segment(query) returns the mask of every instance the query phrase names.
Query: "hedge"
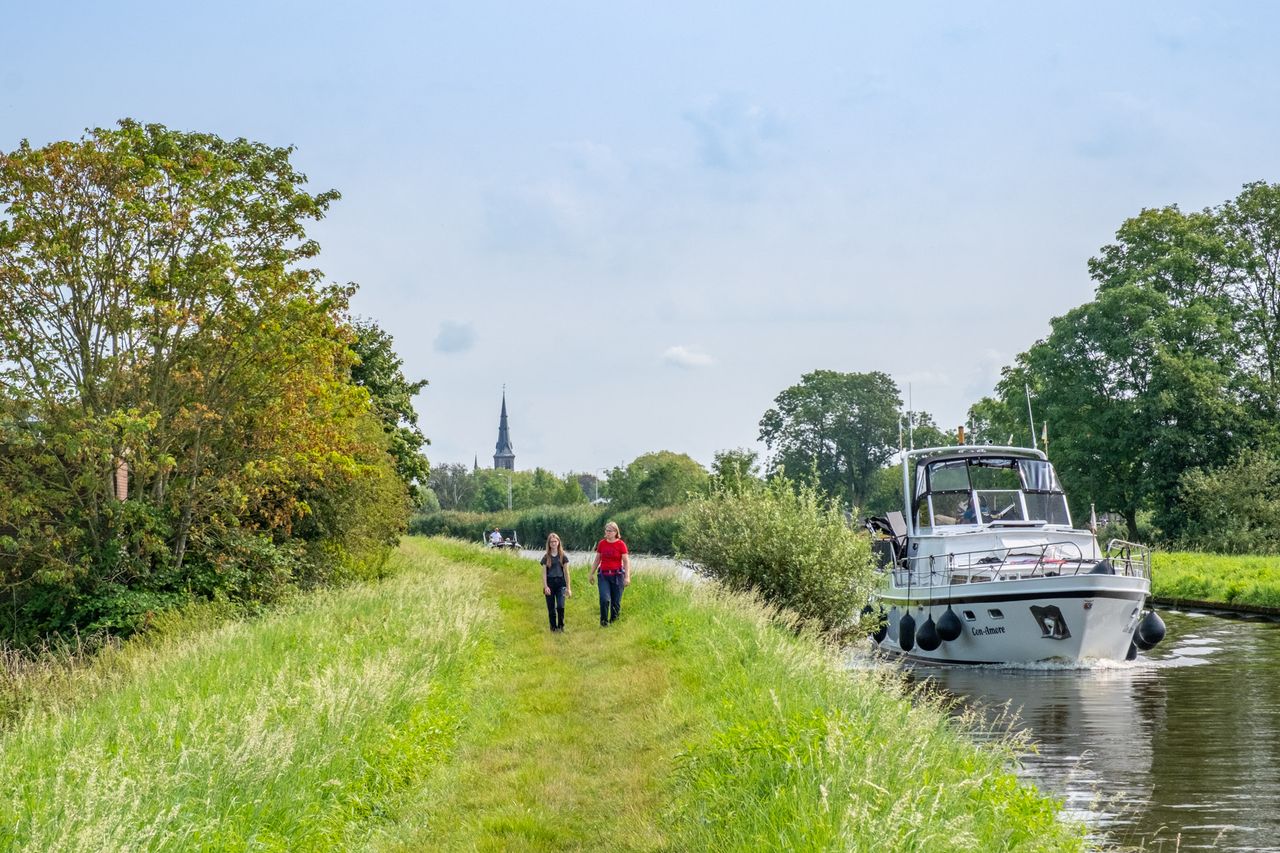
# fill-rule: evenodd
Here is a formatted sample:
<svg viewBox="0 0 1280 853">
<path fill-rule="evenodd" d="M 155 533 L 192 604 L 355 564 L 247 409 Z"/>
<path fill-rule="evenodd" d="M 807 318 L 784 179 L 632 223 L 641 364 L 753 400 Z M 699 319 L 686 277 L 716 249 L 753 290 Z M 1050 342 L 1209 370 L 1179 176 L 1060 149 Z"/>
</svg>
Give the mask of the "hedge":
<svg viewBox="0 0 1280 853">
<path fill-rule="evenodd" d="M 579 506 L 544 506 L 525 510 L 488 513 L 445 511 L 417 515 L 410 522 L 409 529 L 412 534 L 449 536 L 479 542 L 496 526 L 505 531 L 515 529 L 521 544 L 528 548 L 544 548 L 547 534 L 557 532 L 568 550 L 592 550 L 603 535 L 603 525 L 613 519 L 619 526 L 622 537 L 632 552 L 668 555 L 674 554 L 673 542 L 684 508 L 638 509 L 614 512 L 607 507 Z"/>
</svg>

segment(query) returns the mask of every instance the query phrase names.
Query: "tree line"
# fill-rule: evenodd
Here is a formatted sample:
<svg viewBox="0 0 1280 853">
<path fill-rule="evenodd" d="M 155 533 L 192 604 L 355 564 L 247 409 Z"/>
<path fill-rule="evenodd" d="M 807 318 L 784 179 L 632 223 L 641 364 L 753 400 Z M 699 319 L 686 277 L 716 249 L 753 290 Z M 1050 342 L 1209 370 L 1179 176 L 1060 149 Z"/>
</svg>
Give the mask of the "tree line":
<svg viewBox="0 0 1280 853">
<path fill-rule="evenodd" d="M 1143 211 L 1126 221 L 1087 266 L 1096 286 L 1093 300 L 1051 320 L 1049 333 L 1005 367 L 994 394 L 978 401 L 968 410 L 969 442 L 984 444 L 1030 443 L 1030 407 L 1037 421 L 1053 425 L 1050 456 L 1071 499 L 1074 518 L 1087 518 L 1091 508 L 1122 517 L 1125 536 L 1195 547 L 1244 552 L 1280 549 L 1280 184 L 1248 183 L 1236 198 L 1198 212 L 1184 213 L 1176 205 Z M 956 436 L 939 430 L 929 415 L 903 412 L 900 391 L 887 374 L 817 370 L 782 392 L 760 422 L 760 439 L 771 450 L 769 470 L 812 480 L 825 494 L 864 511 L 879 512 L 900 507 L 898 471 L 887 466 L 900 447 L 899 429 L 912 430 L 916 447 L 956 443 Z"/>
<path fill-rule="evenodd" d="M 431 495 L 424 506 L 425 511 L 497 512 L 508 509 L 519 510 L 545 506 L 569 506 L 603 500 L 616 510 L 666 507 L 685 503 L 689 494 L 703 491 L 709 477 L 706 468 L 686 454 L 658 451 L 641 455 L 631 462 L 608 470 L 606 478 L 598 478 L 592 473 L 570 473 L 561 477 L 543 468 L 526 471 L 508 471 L 454 463 L 434 466 L 429 477 Z"/>
<path fill-rule="evenodd" d="M 0 630 L 10 642 L 27 643 L 52 632 L 137 629 L 156 611 L 196 597 L 267 601 L 291 587 L 319 584 L 376 571 L 404 524 L 427 470 L 411 398 L 424 383 L 406 380 L 387 334 L 348 313 L 354 285 L 332 285 L 310 264 L 320 249 L 305 231 L 339 196 L 334 190 L 310 194 L 287 149 L 126 120 L 80 138 L 0 154 L 0 583 Z"/>
<path fill-rule="evenodd" d="M 979 440 L 1001 440 L 1009 433 L 1026 434 L 1024 387 L 1040 417 L 1056 425 L 1051 456 L 1075 503 L 1121 514 L 1129 534 L 1237 550 L 1274 550 L 1280 546 L 1280 531 L 1273 525 L 1280 496 L 1280 255 L 1280 185 L 1255 182 L 1221 205 L 1187 213 L 1174 206 L 1146 210 L 1126 221 L 1087 266 L 1096 286 L 1093 300 L 1051 320 L 1049 333 L 1005 368 L 994 395 L 977 402 L 969 412 Z"/>
</svg>

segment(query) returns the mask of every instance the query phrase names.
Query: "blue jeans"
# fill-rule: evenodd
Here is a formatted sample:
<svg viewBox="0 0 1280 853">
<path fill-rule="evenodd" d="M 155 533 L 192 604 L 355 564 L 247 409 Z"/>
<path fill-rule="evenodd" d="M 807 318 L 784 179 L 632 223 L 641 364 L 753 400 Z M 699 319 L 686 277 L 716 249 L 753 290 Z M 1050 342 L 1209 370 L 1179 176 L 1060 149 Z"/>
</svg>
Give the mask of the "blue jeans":
<svg viewBox="0 0 1280 853">
<path fill-rule="evenodd" d="M 621 601 L 624 588 L 624 573 L 620 572 L 614 575 L 598 574 L 597 582 L 599 597 L 601 626 L 606 625 L 620 617 Z"/>
</svg>

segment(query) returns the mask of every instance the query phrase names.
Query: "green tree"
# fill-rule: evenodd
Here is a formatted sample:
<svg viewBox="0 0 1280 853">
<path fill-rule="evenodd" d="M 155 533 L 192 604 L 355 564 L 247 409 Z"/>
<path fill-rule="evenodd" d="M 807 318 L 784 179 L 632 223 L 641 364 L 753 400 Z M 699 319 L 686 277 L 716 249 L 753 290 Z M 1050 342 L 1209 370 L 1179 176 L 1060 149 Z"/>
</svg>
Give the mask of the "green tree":
<svg viewBox="0 0 1280 853">
<path fill-rule="evenodd" d="M 350 382 L 353 335 L 343 321 L 351 288 L 328 285 L 306 263 L 319 251 L 304 226 L 322 217 L 337 193 L 308 194 L 285 149 L 124 121 L 115 129 L 96 129 L 80 140 L 33 148 L 26 142 L 0 159 L 0 439 L 11 452 L 0 453 L 0 565 L 11 603 L 4 617 L 13 631 L 83 626 L 126 629 L 145 613 L 191 591 L 259 597 L 316 569 L 324 538 L 354 560 L 364 541 L 388 538 L 353 516 L 344 495 L 377 489 L 379 507 L 394 505 L 394 489 L 380 489 L 386 446 L 368 431 L 369 395 Z"/>
<path fill-rule="evenodd" d="M 724 491 L 737 492 L 758 487 L 761 483 L 760 475 L 759 454 L 755 451 L 742 448 L 718 451 L 715 453 L 711 471 L 711 486 L 713 491 Z"/>
<path fill-rule="evenodd" d="M 912 423 L 912 431 L 910 435 L 910 441 L 915 448 L 921 448 L 951 446 L 956 443 L 956 438 L 938 427 L 933 417 L 928 412 L 916 412 L 912 413 L 903 413 L 905 431 L 908 420 Z"/>
<path fill-rule="evenodd" d="M 1280 551 L 1280 457 L 1267 451 L 1246 450 L 1227 464 L 1214 468 L 1193 468 L 1184 473 L 1179 483 L 1180 496 L 1185 516 L 1180 538 L 1181 544 L 1193 548 L 1224 553 L 1275 553 Z"/>
<path fill-rule="evenodd" d="M 479 488 L 479 483 L 470 466 L 458 462 L 433 466 L 430 471 L 428 483 L 430 488 L 435 494 L 442 509 L 447 510 L 465 510 L 471 508 Z"/>
<path fill-rule="evenodd" d="M 395 353 L 391 336 L 367 319 L 353 324 L 354 340 L 351 348 L 357 359 L 351 369 L 352 381 L 369 392 L 373 409 L 388 437 L 388 451 L 394 460 L 397 474 L 405 484 L 412 500 L 418 504 L 429 479 L 429 463 L 421 451 L 429 442 L 418 427 L 418 416 L 412 400 L 427 384 L 426 380 L 410 381 L 404 376 L 402 359 Z"/>
<path fill-rule="evenodd" d="M 1020 411 L 1011 401 L 1007 402 L 1003 398 L 987 396 L 981 399 L 969 408 L 967 418 L 971 431 L 968 440 L 975 444 L 1006 445 L 1022 445 L 1031 443 L 1031 436 L 1025 406 Z"/>
<path fill-rule="evenodd" d="M 873 475 L 898 450 L 901 397 L 892 379 L 884 373 L 843 373 L 821 370 L 802 375 L 801 382 L 782 391 L 760 421 L 760 437 L 771 453 L 770 471 L 784 471 L 791 477 L 803 477 L 812 470 L 822 491 L 853 506 L 865 502 Z"/>
<path fill-rule="evenodd" d="M 1273 427 L 1280 422 L 1280 184 L 1255 182 L 1246 185 L 1236 198 L 1224 204 L 1218 213 L 1219 231 L 1229 251 L 1231 270 L 1226 279 L 1228 296 L 1236 307 L 1240 336 L 1244 346 L 1244 363 L 1259 379 L 1262 414 Z"/>
<path fill-rule="evenodd" d="M 1276 286 L 1280 252 L 1280 186 L 1253 182 L 1236 198 L 1212 209 L 1186 214 L 1175 206 L 1145 211 L 1121 224 L 1114 242 L 1103 247 L 1088 265 L 1098 287 L 1094 300 L 1053 321 L 1050 334 L 1007 367 L 996 397 L 982 400 L 969 411 L 978 438 L 1026 434 L 1024 383 L 1031 385 L 1037 417 L 1054 425 L 1051 453 L 1080 514 L 1089 502 L 1124 515 L 1131 536 L 1136 535 L 1138 511 L 1152 509 L 1157 523 L 1171 537 L 1191 521 L 1179 483 L 1185 471 L 1222 466 L 1247 446 L 1275 447 L 1280 437 L 1276 369 L 1280 362 L 1280 289 Z"/>
<path fill-rule="evenodd" d="M 639 456 L 624 468 L 614 468 L 609 473 L 607 481 L 607 493 L 613 508 L 620 510 L 638 507 L 667 507 L 687 502 L 691 494 L 705 492 L 708 484 L 708 474 L 704 467 L 687 455 L 666 451 L 660 451 Z"/>
</svg>

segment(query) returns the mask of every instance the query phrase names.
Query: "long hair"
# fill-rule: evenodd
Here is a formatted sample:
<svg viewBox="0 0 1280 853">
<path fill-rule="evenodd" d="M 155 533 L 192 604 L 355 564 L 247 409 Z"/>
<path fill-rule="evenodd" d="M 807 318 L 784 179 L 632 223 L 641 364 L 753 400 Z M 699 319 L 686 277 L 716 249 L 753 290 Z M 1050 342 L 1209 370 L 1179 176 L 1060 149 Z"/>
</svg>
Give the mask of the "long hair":
<svg viewBox="0 0 1280 853">
<path fill-rule="evenodd" d="M 610 520 L 605 525 L 606 531 L 610 526 L 614 529 L 617 535 L 618 539 L 622 539 L 620 529 L 616 522 Z"/>
<path fill-rule="evenodd" d="M 548 563 L 552 557 L 557 555 L 553 553 L 551 546 L 551 536 L 556 537 L 558 548 L 558 555 L 564 563 L 568 563 L 567 557 L 564 551 L 563 542 L 562 538 L 555 532 L 548 532 L 546 551 L 543 558 L 543 563 Z"/>
</svg>

